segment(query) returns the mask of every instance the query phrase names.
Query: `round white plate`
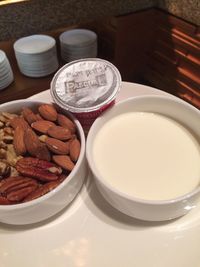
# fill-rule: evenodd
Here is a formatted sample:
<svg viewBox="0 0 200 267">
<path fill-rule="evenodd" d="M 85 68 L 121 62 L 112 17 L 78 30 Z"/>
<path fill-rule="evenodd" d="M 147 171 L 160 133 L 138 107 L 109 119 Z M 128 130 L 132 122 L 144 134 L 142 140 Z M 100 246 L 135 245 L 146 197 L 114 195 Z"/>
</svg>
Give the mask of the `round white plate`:
<svg viewBox="0 0 200 267">
<path fill-rule="evenodd" d="M 81 191 L 71 205 L 58 215 L 44 223 L 23 227 L 17 227 L 0 224 L 0 267 L 11 267 L 15 266 L 26 267 L 114 267 L 200 267 L 200 262 L 199 252 L 200 244 L 200 204 L 185 216 L 173 221 L 162 223 L 152 223 L 139 221 L 122 214 L 110 206 L 101 196 L 98 192 L 92 180 L 89 176 L 87 182 L 83 187 Z M 135 96 L 149 94 L 154 94 L 158 95 L 166 93 L 150 87 L 128 83 L 124 83 L 116 101 Z M 47 102 L 51 100 L 50 94 L 48 90 L 30 98 Z"/>
<path fill-rule="evenodd" d="M 21 38 L 17 40 L 14 44 L 14 49 L 17 53 L 18 52 L 26 54 L 35 54 L 47 52 L 48 50 L 53 48 L 54 47 L 56 42 L 54 38 L 50 36 L 46 35 L 38 34 L 39 35 L 35 34 L 37 35 L 32 35 Z"/>
<path fill-rule="evenodd" d="M 36 63 L 38 64 L 27 64 L 20 62 L 19 66 L 23 69 L 33 71 L 31 70 L 35 71 L 34 70 L 38 71 L 49 70 L 58 66 L 58 62 L 57 60 L 56 60 L 49 61 L 49 64 L 47 64 L 44 62 L 43 62 L 40 64 Z"/>
<path fill-rule="evenodd" d="M 83 29 L 71 29 L 73 30 L 69 30 L 62 33 L 59 37 L 60 42 L 65 44 L 66 46 L 81 47 L 91 44 L 97 40 L 97 36 L 95 32 L 89 30 Z"/>
<path fill-rule="evenodd" d="M 60 45 L 62 50 L 65 50 L 71 52 L 80 52 L 89 50 L 93 48 L 96 48 L 97 46 L 97 42 L 94 43 L 87 46 L 82 47 L 78 48 L 80 47 L 70 47 L 66 46 L 61 43 L 61 45 Z"/>
<path fill-rule="evenodd" d="M 27 71 L 23 69 L 20 69 L 20 72 L 26 76 L 35 78 L 40 77 L 44 77 L 49 75 L 55 72 L 57 72 L 55 71 L 59 68 L 57 67 L 54 68 L 54 69 L 46 71 L 41 71 L 37 72 L 33 71 Z"/>
<path fill-rule="evenodd" d="M 56 48 L 55 46 L 54 49 L 49 50 L 49 51 L 37 54 L 22 54 L 24 53 L 15 52 L 15 54 L 16 58 L 20 60 L 21 61 L 29 62 L 30 61 L 36 62 L 40 61 L 39 62 L 48 60 L 48 59 L 53 57 L 57 57 L 57 53 Z"/>
</svg>

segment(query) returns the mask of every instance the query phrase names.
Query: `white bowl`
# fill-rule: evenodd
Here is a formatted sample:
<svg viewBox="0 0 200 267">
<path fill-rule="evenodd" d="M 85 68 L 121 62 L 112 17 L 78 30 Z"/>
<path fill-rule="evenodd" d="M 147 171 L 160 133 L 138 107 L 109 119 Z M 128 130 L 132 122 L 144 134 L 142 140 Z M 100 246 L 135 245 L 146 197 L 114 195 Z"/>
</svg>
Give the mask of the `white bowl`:
<svg viewBox="0 0 200 267">
<path fill-rule="evenodd" d="M 22 225 L 34 223 L 42 221 L 51 217 L 56 214 L 68 205 L 75 198 L 79 191 L 84 181 L 87 171 L 87 167 L 85 155 L 85 138 L 84 133 L 82 127 L 78 121 L 70 113 L 66 113 L 75 123 L 77 127 L 78 133 L 81 143 L 81 149 L 80 153 L 79 158 L 73 170 L 63 182 L 56 188 L 45 195 L 41 197 L 31 201 L 24 203 L 12 205 L 0 205 L 0 222 L 16 225 Z M 0 106 L 0 112 L 4 111 L 14 113 L 18 112 L 24 107 L 36 108 L 41 102 L 29 100 L 18 100 L 6 103 Z"/>
<path fill-rule="evenodd" d="M 103 176 L 103 172 L 99 172 L 95 163 L 93 151 L 94 142 L 99 131 L 106 123 L 116 116 L 124 113 L 137 111 L 142 112 L 148 112 L 159 113 L 165 116 L 170 117 L 190 130 L 196 138 L 199 143 L 200 139 L 200 129 L 199 125 L 200 117 L 200 111 L 189 104 L 177 98 L 172 99 L 170 98 L 158 96 L 142 96 L 128 99 L 116 105 L 97 119 L 92 126 L 87 137 L 86 154 L 87 159 L 95 180 L 97 187 L 106 200 L 114 207 L 120 211 L 130 216 L 140 219 L 150 221 L 162 221 L 176 218 L 185 214 L 190 210 L 194 208 L 200 196 L 200 186 L 198 186 L 183 195 L 165 200 L 148 200 L 136 197 L 121 190 L 112 184 Z"/>
</svg>

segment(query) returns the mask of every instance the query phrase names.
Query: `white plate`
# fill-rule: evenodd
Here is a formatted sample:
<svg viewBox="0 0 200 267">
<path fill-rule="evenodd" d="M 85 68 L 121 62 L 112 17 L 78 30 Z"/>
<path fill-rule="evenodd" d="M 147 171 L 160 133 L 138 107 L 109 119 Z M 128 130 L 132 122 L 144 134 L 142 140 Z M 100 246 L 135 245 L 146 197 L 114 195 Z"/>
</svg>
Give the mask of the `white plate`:
<svg viewBox="0 0 200 267">
<path fill-rule="evenodd" d="M 47 62 L 43 62 L 40 64 L 27 64 L 20 62 L 19 67 L 20 65 L 20 68 L 32 71 L 32 70 L 41 71 L 52 70 L 50 69 L 54 68 L 58 66 L 58 62 L 57 60 L 53 60 L 48 62 L 50 63 L 48 64 L 45 63 Z"/>
<path fill-rule="evenodd" d="M 97 36 L 95 32 L 89 30 L 83 29 L 71 29 L 73 30 L 69 30 L 62 33 L 59 37 L 60 42 L 70 47 L 81 47 L 89 45 L 93 43 L 97 40 Z"/>
<path fill-rule="evenodd" d="M 111 207 L 100 195 L 91 179 L 88 176 L 88 183 L 84 185 L 80 193 L 70 206 L 57 216 L 45 223 L 23 227 L 13 227 L 0 224 L 0 267 L 12 267 L 14 266 L 27 267 L 116 267 L 200 267 L 200 261 L 199 253 L 200 243 L 200 204 L 185 216 L 176 220 L 166 223 L 152 223 L 139 221 L 124 215 Z M 117 101 L 133 96 L 149 94 L 163 95 L 164 92 L 140 85 L 127 83 L 124 83 L 118 97 Z M 42 101 L 52 101 L 48 90 L 32 97 L 32 99 L 39 99 Z"/>
<path fill-rule="evenodd" d="M 52 50 L 47 53 L 33 54 L 27 54 L 15 53 L 16 58 L 21 61 L 27 62 L 32 61 L 35 63 L 43 61 L 46 61 L 50 59 L 48 58 L 55 58 L 57 57 L 57 53 L 56 50 Z"/>
<path fill-rule="evenodd" d="M 56 42 L 54 38 L 50 36 L 46 35 L 42 35 L 38 34 L 39 35 L 32 35 L 21 38 L 16 41 L 13 46 L 14 46 L 14 51 L 26 54 L 35 54 L 47 52 L 48 50 L 53 48 L 55 46 Z"/>
<path fill-rule="evenodd" d="M 33 71 L 27 71 L 24 69 L 20 69 L 20 72 L 26 76 L 35 78 L 40 77 L 44 77 L 49 75 L 55 72 L 56 72 L 56 71 L 58 68 L 58 66 L 50 70 L 38 71 L 39 72 Z"/>
<path fill-rule="evenodd" d="M 97 53 L 97 49 L 95 49 L 97 48 L 93 49 L 83 52 L 71 52 L 62 50 L 61 52 L 63 55 L 70 56 L 77 56 L 88 55 L 92 54 Z"/>
<path fill-rule="evenodd" d="M 96 48 L 97 46 L 97 42 L 95 42 L 91 44 L 83 47 L 75 47 L 77 46 L 69 47 L 67 46 L 62 43 L 61 43 L 60 47 L 62 47 L 60 48 L 70 52 L 76 52 L 90 50 L 92 48 Z"/>
<path fill-rule="evenodd" d="M 96 58 L 97 55 L 95 54 L 92 55 L 92 54 L 88 55 L 76 56 L 62 56 L 62 59 L 67 62 L 70 62 L 76 60 L 87 58 Z"/>
</svg>

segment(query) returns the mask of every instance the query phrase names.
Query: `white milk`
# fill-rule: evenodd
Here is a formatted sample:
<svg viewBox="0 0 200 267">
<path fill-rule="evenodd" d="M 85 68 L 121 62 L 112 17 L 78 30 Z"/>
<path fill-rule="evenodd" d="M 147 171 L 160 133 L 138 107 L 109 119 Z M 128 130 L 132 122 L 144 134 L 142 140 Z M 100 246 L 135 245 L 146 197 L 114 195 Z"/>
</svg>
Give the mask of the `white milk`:
<svg viewBox="0 0 200 267">
<path fill-rule="evenodd" d="M 145 112 L 132 112 L 117 116 L 106 123 L 98 133 L 95 140 L 93 150 L 93 155 L 97 170 L 107 182 L 120 191 L 141 199 L 152 200 L 165 200 L 177 197 L 187 193 L 199 185 L 200 177 L 200 145 L 190 132 L 177 122 L 167 117 L 157 114 Z"/>
</svg>

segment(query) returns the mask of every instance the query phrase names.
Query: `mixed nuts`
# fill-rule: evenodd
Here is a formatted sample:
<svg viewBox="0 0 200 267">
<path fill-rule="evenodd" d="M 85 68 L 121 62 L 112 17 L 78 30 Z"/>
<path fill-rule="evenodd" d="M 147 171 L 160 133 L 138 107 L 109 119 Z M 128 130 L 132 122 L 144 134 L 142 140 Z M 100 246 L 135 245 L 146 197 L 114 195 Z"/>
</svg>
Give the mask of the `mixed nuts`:
<svg viewBox="0 0 200 267">
<path fill-rule="evenodd" d="M 23 107 L 21 114 L 12 114 L 5 112 L 0 113 L 0 205 L 16 204 L 26 202 L 37 198 L 47 193 L 57 187 L 68 175 L 73 169 L 78 159 L 80 153 L 81 145 L 76 132 L 76 124 L 64 114 L 60 114 L 52 104 L 42 104 L 38 106 L 37 114 L 27 107 Z"/>
</svg>

